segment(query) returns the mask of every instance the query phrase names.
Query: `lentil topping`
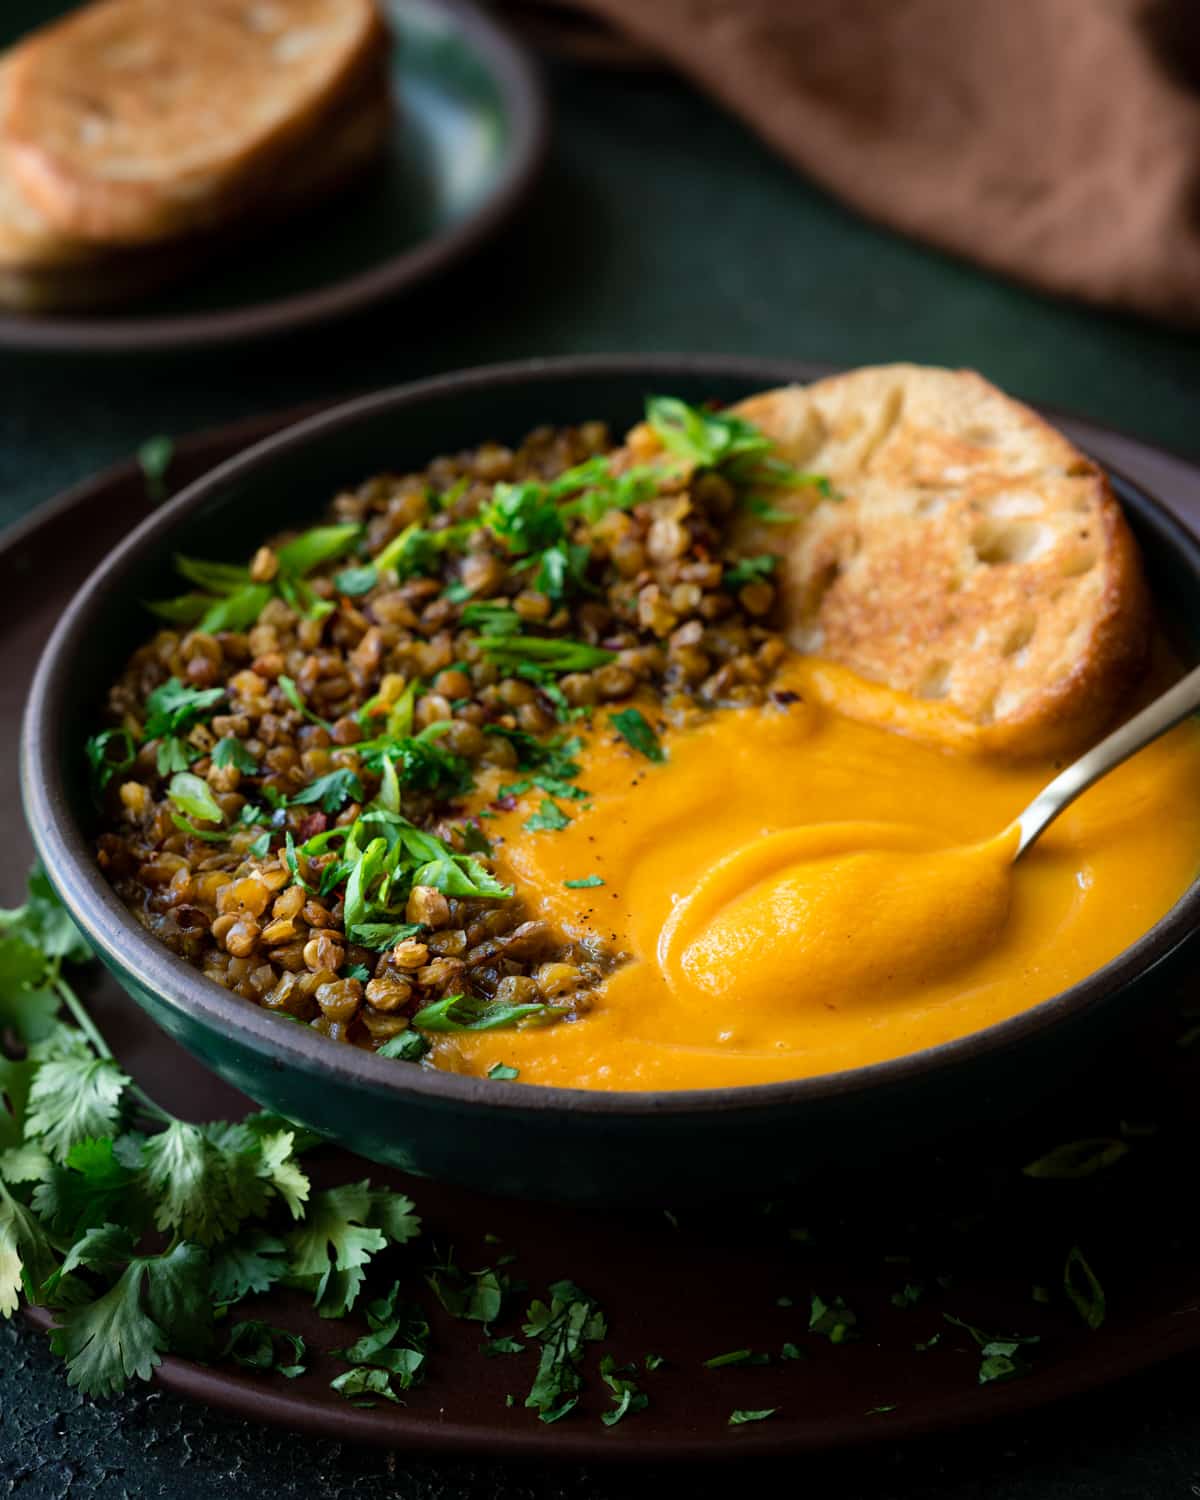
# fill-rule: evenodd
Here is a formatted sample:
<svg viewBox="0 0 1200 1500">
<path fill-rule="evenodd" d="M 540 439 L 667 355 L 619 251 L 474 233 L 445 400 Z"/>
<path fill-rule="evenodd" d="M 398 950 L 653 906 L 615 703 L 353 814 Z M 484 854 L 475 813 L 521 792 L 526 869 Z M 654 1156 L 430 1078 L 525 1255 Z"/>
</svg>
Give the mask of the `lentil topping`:
<svg viewBox="0 0 1200 1500">
<path fill-rule="evenodd" d="M 532 827 L 553 831 L 563 803 L 587 797 L 576 729 L 600 708 L 615 710 L 629 741 L 653 759 L 655 726 L 679 726 L 720 707 L 761 703 L 786 648 L 771 624 L 773 558 L 737 558 L 728 535 L 742 505 L 770 516 L 770 485 L 822 485 L 779 464 L 762 435 L 743 421 L 659 397 L 619 448 L 601 423 L 532 432 L 515 451 L 495 443 L 433 461 L 422 473 L 379 476 L 335 497 L 322 525 L 272 538 L 245 566 L 178 558 L 190 592 L 151 606 L 165 624 L 131 659 L 107 697 L 107 727 L 87 744 L 102 815 L 98 863 L 146 930 L 209 977 L 252 1002 L 338 1040 L 416 1061 L 428 1050 L 428 1034 L 577 1020 L 623 955 L 617 942 L 566 939 L 495 877 L 487 831 L 492 810 L 531 795 Z"/>
</svg>

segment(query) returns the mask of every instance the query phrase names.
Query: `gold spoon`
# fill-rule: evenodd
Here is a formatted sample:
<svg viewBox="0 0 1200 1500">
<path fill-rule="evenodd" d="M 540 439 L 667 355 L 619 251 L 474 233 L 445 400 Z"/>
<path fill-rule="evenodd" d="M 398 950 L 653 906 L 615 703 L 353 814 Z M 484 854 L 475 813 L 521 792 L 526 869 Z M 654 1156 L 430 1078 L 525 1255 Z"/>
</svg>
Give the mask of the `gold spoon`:
<svg viewBox="0 0 1200 1500">
<path fill-rule="evenodd" d="M 1033 800 L 1009 827 L 1020 829 L 1020 838 L 1013 856 L 1014 862 L 1033 844 L 1047 826 L 1084 791 L 1107 773 L 1200 708 L 1200 667 L 1196 667 L 1188 675 L 1054 778 Z"/>
</svg>

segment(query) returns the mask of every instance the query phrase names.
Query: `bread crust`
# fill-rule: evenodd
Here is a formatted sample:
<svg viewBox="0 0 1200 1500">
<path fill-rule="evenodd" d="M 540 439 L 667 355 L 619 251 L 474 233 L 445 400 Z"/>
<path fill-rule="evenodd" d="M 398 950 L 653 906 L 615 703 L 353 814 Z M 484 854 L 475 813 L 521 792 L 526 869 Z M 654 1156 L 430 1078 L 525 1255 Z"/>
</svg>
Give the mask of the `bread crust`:
<svg viewBox="0 0 1200 1500">
<path fill-rule="evenodd" d="M 324 116 L 375 71 L 387 31 L 372 0 L 191 0 L 98 0 L 25 39 L 7 56 L 7 89 L 0 113 L 0 145 L 17 187 L 55 233 L 102 247 L 141 245 L 216 227 L 235 216 L 254 197 L 265 175 L 319 128 Z"/>
<path fill-rule="evenodd" d="M 1137 547 L 1102 471 L 1047 422 L 973 372 L 891 364 L 756 395 L 733 409 L 768 433 L 795 468 L 826 475 L 840 498 L 828 501 L 811 486 L 782 491 L 772 501 L 798 518 L 790 527 L 746 520 L 738 545 L 778 554 L 781 607 L 791 643 L 917 698 L 945 703 L 969 721 L 977 745 L 1017 755 L 1069 755 L 1096 738 L 1111 723 L 1144 664 L 1149 638 L 1149 602 Z"/>
</svg>

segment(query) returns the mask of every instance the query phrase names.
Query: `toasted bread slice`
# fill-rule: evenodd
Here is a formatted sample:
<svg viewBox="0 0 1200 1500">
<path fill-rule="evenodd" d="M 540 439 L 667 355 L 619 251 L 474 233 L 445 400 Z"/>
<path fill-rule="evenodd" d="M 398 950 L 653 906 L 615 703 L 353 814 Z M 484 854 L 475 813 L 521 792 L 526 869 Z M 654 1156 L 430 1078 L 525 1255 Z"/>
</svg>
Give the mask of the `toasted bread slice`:
<svg viewBox="0 0 1200 1500">
<path fill-rule="evenodd" d="M 1135 544 L 1102 472 L 1053 427 L 974 373 L 900 364 L 867 369 L 751 397 L 734 410 L 769 434 L 795 468 L 826 476 L 839 498 L 820 500 L 812 487 L 783 492 L 773 502 L 801 518 L 792 526 L 748 520 L 738 541 L 748 551 L 775 551 L 786 630 L 793 644 L 905 693 L 949 704 L 974 725 L 978 743 L 1019 753 L 1065 753 L 1079 748 L 1109 724 L 1144 662 L 1148 639 L 1148 599 Z"/>
<path fill-rule="evenodd" d="M 104 246 L 143 244 L 220 225 L 254 197 L 265 175 L 376 66 L 386 31 L 371 0 L 117 0 L 99 0 L 19 43 L 8 56 L 6 96 L 0 116 L 0 143 L 20 191 L 58 234 Z"/>
<path fill-rule="evenodd" d="M 390 131 L 393 117 L 390 101 L 383 86 L 368 92 L 360 90 L 309 148 L 298 150 L 281 163 L 251 210 L 217 232 L 137 248 L 108 250 L 57 236 L 17 189 L 0 153 L 0 306 L 27 313 L 82 311 L 118 306 L 148 296 L 242 250 L 257 236 L 355 179 L 380 151 Z"/>
</svg>

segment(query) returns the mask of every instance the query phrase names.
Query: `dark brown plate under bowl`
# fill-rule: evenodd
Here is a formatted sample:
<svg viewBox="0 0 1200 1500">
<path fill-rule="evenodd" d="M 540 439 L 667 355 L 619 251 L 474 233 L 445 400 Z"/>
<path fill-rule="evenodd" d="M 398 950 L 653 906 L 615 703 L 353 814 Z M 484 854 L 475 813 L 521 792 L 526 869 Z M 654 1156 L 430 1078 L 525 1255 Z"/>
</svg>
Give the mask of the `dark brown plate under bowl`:
<svg viewBox="0 0 1200 1500">
<path fill-rule="evenodd" d="M 95 864 L 91 839 L 94 820 L 82 747 L 97 721 L 106 686 L 149 629 L 142 601 L 169 593 L 173 553 L 242 560 L 256 539 L 318 513 L 336 490 L 382 470 L 400 471 L 489 437 L 512 442 L 538 423 L 566 424 L 602 415 L 618 431 L 638 418 L 649 389 L 726 402 L 805 374 L 795 366 L 697 356 L 611 357 L 528 362 L 451 375 L 366 397 L 304 421 L 221 466 L 159 509 L 105 559 L 66 608 L 38 666 L 23 727 L 23 796 L 34 839 L 52 881 L 97 953 L 153 1020 L 249 1097 L 373 1160 L 431 1177 L 510 1194 L 575 1199 L 677 1196 L 735 1182 L 749 1192 L 833 1170 L 845 1170 L 984 1118 L 1005 1118 L 1057 1082 L 1152 985 L 1152 975 L 1196 927 L 1200 887 L 1194 885 L 1144 937 L 1084 981 L 1004 1022 L 938 1047 L 854 1070 L 772 1084 L 671 1092 L 610 1092 L 512 1085 L 405 1064 L 351 1047 L 337 1047 L 218 986 L 153 940 L 119 901 Z M 1172 515 L 1129 481 L 1115 481 L 1140 540 L 1156 596 L 1170 611 L 1188 650 L 1200 640 L 1200 545 Z"/>
<path fill-rule="evenodd" d="M 799 1198 L 679 1212 L 671 1194 L 647 1211 L 615 1214 L 543 1207 L 410 1179 L 328 1147 L 309 1161 L 321 1185 L 373 1176 L 413 1195 L 429 1236 L 388 1267 L 431 1312 L 433 1348 L 429 1381 L 401 1406 L 358 1411 L 328 1390 L 342 1365 L 327 1353 L 363 1330 L 313 1319 L 300 1298 L 276 1292 L 245 1312 L 304 1332 L 319 1353 L 309 1374 L 294 1382 L 167 1357 L 156 1374 L 163 1386 L 252 1419 L 344 1441 L 495 1456 L 683 1461 L 799 1453 L 953 1430 L 1080 1393 L 1200 1345 L 1200 1263 L 1191 1183 L 1200 1124 L 1200 1047 L 1180 1048 L 1175 995 L 1158 991 L 1115 1058 L 1086 1073 L 1068 1067 L 1055 1105 L 1021 1127 L 805 1190 Z M 538 1296 L 554 1278 L 573 1277 L 605 1306 L 618 1361 L 660 1353 L 668 1364 L 640 1380 L 652 1403 L 609 1431 L 598 1419 L 608 1404 L 591 1351 L 580 1412 L 549 1428 L 520 1404 L 533 1376 L 533 1354 L 483 1359 L 479 1327 L 444 1316 L 421 1279 L 433 1244 L 474 1268 L 512 1251 L 510 1270 Z M 0 678 L 0 837 L 8 857 L 0 873 L 0 902 L 16 905 L 30 848 L 18 805 L 15 749 L 19 718 L 34 660 L 86 572 L 153 509 L 132 462 L 68 493 L 0 538 L 0 584 L 7 606 L 0 628 L 6 671 Z M 188 1119 L 237 1118 L 250 1105 L 151 1024 L 98 964 L 79 987 L 120 1060 L 145 1088 Z M 1191 524 L 1200 523 L 1200 471 L 1157 451 L 1079 422 L 1063 421 L 1076 442 L 1160 494 Z M 1124 1119 L 1129 1151 L 1118 1167 L 1080 1182 L 1036 1181 L 1014 1169 L 1064 1140 L 1118 1133 Z M 996 1332 L 1037 1334 L 1029 1375 L 1002 1385 L 977 1384 L 978 1352 L 946 1312 Z M 182 442 L 171 470 L 172 484 L 189 482 L 281 424 L 277 417 Z M 1088 1331 L 1061 1295 L 1063 1255 L 1078 1243 L 1104 1284 L 1109 1311 L 1099 1332 Z M 860 1340 L 839 1348 L 806 1331 L 812 1292 L 844 1297 L 859 1319 Z M 705 1370 L 711 1356 L 743 1347 L 777 1356 L 770 1366 Z M 732 1409 L 778 1409 L 763 1423 L 730 1429 Z M 897 1308 L 892 1299 L 906 1284 L 923 1288 L 915 1306 Z M 783 1342 L 795 1342 L 804 1359 L 778 1362 Z M 1048 1287 L 1049 1305 L 1030 1300 L 1034 1283 Z M 498 1331 L 514 1333 L 525 1298 Z M 1181 986 L 1194 1000 L 1194 972 Z"/>
<path fill-rule="evenodd" d="M 284 223 L 281 230 L 233 241 L 165 292 L 114 310 L 88 314 L 0 314 L 0 347 L 120 353 L 214 345 L 280 334 L 347 315 L 424 283 L 481 244 L 515 211 L 537 174 L 547 139 L 547 108 L 541 81 L 523 50 L 470 0 L 380 0 L 392 34 L 390 69 L 395 108 L 393 128 L 381 159 L 339 191 Z M 0 11 L 0 49 L 72 6 L 75 0 L 6 0 Z"/>
</svg>

